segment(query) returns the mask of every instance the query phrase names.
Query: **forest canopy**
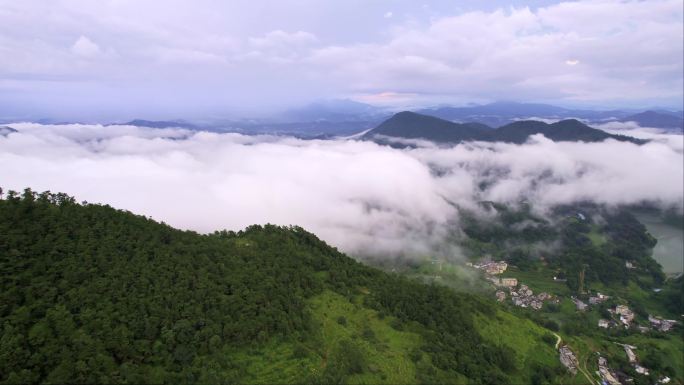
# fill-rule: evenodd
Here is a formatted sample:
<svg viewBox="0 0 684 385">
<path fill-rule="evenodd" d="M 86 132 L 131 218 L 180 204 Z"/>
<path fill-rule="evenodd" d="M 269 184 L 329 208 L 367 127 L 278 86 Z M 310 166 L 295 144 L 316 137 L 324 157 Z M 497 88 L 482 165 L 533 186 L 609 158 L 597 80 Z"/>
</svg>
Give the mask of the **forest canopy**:
<svg viewBox="0 0 684 385">
<path fill-rule="evenodd" d="M 38 194 L 27 188 L 22 194 L 10 192 L 0 202 L 0 267 L 3 276 L 0 292 L 0 383 L 94 383 L 117 382 L 176 383 L 239 382 L 245 373 L 240 364 L 227 358 L 234 351 L 275 341 L 305 341 L 316 337 L 307 299 L 328 290 L 352 299 L 361 287 L 368 293 L 361 306 L 392 316 L 398 329 L 407 324 L 421 334 L 421 349 L 429 358 L 419 371 L 422 381 L 432 382 L 466 377 L 472 383 L 504 383 L 515 368 L 512 350 L 484 341 L 473 325 L 474 314 L 494 315 L 494 305 L 471 295 L 456 293 L 444 287 L 425 285 L 361 265 L 299 227 L 251 226 L 240 232 L 222 231 L 207 235 L 177 230 L 147 218 L 104 205 L 79 203 L 66 194 L 45 192 Z M 364 367 L 354 347 L 343 342 L 336 349 L 343 359 L 316 377 L 298 379 L 302 382 L 340 382 Z M 363 334 L 372 339 L 372 332 Z"/>
</svg>

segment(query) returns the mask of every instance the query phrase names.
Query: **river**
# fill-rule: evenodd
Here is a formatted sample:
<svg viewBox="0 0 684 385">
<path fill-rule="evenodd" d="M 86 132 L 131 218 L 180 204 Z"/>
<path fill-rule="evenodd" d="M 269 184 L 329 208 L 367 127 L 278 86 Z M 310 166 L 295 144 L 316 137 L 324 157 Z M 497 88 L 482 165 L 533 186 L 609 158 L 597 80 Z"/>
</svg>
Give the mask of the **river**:
<svg viewBox="0 0 684 385">
<path fill-rule="evenodd" d="M 664 272 L 669 275 L 673 274 L 682 273 L 684 269 L 684 230 L 674 226 L 663 223 L 662 219 L 657 215 L 642 213 L 636 214 L 637 219 L 645 225 L 650 233 L 659 240 L 653 251 L 653 258 L 662 265 Z"/>
</svg>

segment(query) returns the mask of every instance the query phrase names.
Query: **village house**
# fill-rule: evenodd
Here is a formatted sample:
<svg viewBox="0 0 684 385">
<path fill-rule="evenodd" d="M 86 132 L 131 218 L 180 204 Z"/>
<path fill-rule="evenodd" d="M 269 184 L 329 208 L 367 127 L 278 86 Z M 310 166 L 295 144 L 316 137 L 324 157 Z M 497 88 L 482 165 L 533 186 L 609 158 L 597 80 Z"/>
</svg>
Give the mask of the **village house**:
<svg viewBox="0 0 684 385">
<path fill-rule="evenodd" d="M 645 375 L 649 375 L 649 370 L 646 368 L 638 364 L 638 360 L 637 355 L 633 351 L 638 347 L 626 344 L 622 344 L 616 343 L 623 347 L 626 353 L 629 362 L 635 369 L 637 373 Z"/>
<path fill-rule="evenodd" d="M 674 320 L 666 320 L 659 317 L 657 317 L 649 315 L 648 319 L 652 327 L 659 331 L 664 332 L 671 330 L 673 326 L 678 322 Z"/>
<path fill-rule="evenodd" d="M 514 287 L 518 285 L 518 280 L 515 278 L 502 278 L 500 281 L 500 285 L 503 286 L 510 287 Z"/>
<path fill-rule="evenodd" d="M 533 291 L 529 289 L 530 288 L 526 285 L 521 285 L 519 289 L 519 292 L 521 296 L 529 296 L 533 295 Z"/>
<path fill-rule="evenodd" d="M 485 267 L 485 271 L 489 274 L 495 275 L 496 274 L 501 274 L 506 271 L 508 264 L 504 261 L 501 261 L 497 262 L 490 263 Z"/>
<path fill-rule="evenodd" d="M 604 357 L 599 357 L 598 362 L 599 372 L 600 376 L 605 384 L 614 385 L 622 385 L 616 378 L 614 374 L 608 367 L 607 361 Z"/>
<path fill-rule="evenodd" d="M 560 361 L 573 375 L 577 373 L 578 361 L 574 354 L 567 345 L 563 345 L 559 350 L 560 354 Z"/>
<path fill-rule="evenodd" d="M 599 319 L 598 323 L 598 327 L 605 328 L 607 328 L 606 329 L 610 327 L 610 321 L 605 319 Z"/>
<path fill-rule="evenodd" d="M 533 292 L 527 285 L 521 284 L 517 292 L 512 288 L 510 289 L 510 293 L 512 301 L 514 305 L 525 308 L 529 307 L 535 310 L 540 310 L 543 306 L 543 301 L 552 299 L 552 296 L 549 294 L 544 292 L 539 294 L 535 296 Z"/>
<path fill-rule="evenodd" d="M 572 298 L 572 299 L 576 306 L 577 310 L 581 311 L 585 311 L 588 306 L 587 304 L 577 298 L 573 297 Z"/>
<path fill-rule="evenodd" d="M 640 374 L 647 375 L 647 376 L 649 375 L 649 371 L 648 369 L 637 364 L 637 365 L 634 366 L 636 372 Z"/>
<path fill-rule="evenodd" d="M 507 262 L 503 261 L 499 261 L 497 262 L 489 262 L 479 263 L 474 265 L 471 263 L 467 263 L 468 266 L 471 266 L 477 269 L 483 270 L 486 274 L 493 275 L 501 274 L 506 271 L 508 266 Z"/>
<path fill-rule="evenodd" d="M 634 317 L 634 313 L 625 305 L 617 305 L 615 308 L 615 314 L 616 314 L 620 315 L 620 321 L 627 327 L 629 327 L 630 323 L 633 321 Z"/>
<path fill-rule="evenodd" d="M 637 357 L 633 350 L 631 349 L 635 349 L 635 347 L 630 345 L 622 345 L 628 358 L 629 363 L 634 365 L 637 361 Z"/>
<path fill-rule="evenodd" d="M 596 305 L 601 303 L 605 301 L 611 297 L 602 294 L 598 292 L 596 296 L 591 296 L 589 299 L 589 303 L 592 305 Z"/>
<path fill-rule="evenodd" d="M 503 291 L 500 290 L 496 291 L 496 297 L 498 302 L 503 302 L 506 298 L 506 293 Z"/>
</svg>

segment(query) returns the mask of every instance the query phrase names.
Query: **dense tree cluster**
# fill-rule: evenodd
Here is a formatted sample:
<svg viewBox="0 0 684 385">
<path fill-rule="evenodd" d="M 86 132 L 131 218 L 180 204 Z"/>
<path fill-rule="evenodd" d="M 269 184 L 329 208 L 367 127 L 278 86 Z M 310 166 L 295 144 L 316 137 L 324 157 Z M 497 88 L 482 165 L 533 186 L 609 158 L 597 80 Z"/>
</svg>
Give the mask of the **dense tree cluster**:
<svg viewBox="0 0 684 385">
<path fill-rule="evenodd" d="M 144 217 L 100 205 L 78 203 L 66 194 L 35 193 L 27 189 L 22 195 L 11 191 L 0 202 L 0 269 L 3 278 L 0 287 L 0 383 L 122 383 L 199 383 L 240 382 L 244 368 L 228 359 L 233 350 L 278 339 L 306 339 L 313 333 L 306 299 L 327 289 L 351 297 L 362 287 L 367 288 L 366 305 L 397 318 L 397 328 L 406 323 L 417 325 L 424 338 L 424 349 L 433 365 L 419 372 L 426 380 L 445 373 L 469 377 L 474 383 L 505 383 L 507 373 L 515 369 L 513 351 L 486 343 L 473 328 L 473 313 L 493 313 L 491 305 L 468 295 L 455 293 L 445 288 L 421 285 L 359 264 L 299 227 L 253 226 L 237 233 L 224 231 L 206 235 L 177 230 Z M 317 381 L 338 382 L 363 368 L 361 353 L 352 344 L 342 343 L 333 354 L 337 358 Z"/>
<path fill-rule="evenodd" d="M 607 285 L 620 284 L 626 285 L 631 279 L 645 287 L 660 285 L 665 278 L 660 265 L 650 256 L 657 241 L 626 207 L 609 209 L 603 206 L 587 203 L 554 207 L 547 220 L 534 214 L 528 205 L 522 203 L 518 208 L 485 201 L 481 207 L 490 213 L 484 216 L 463 210 L 461 221 L 464 233 L 468 236 L 463 245 L 476 255 L 490 255 L 495 258 L 505 259 L 523 270 L 533 269 L 537 260 L 533 245 L 546 245 L 545 260 L 563 276 L 567 277 L 567 284 L 573 291 L 579 291 L 581 283 L 600 282 Z M 591 241 L 592 236 L 601 238 L 602 242 Z M 636 268 L 628 268 L 629 263 Z"/>
</svg>

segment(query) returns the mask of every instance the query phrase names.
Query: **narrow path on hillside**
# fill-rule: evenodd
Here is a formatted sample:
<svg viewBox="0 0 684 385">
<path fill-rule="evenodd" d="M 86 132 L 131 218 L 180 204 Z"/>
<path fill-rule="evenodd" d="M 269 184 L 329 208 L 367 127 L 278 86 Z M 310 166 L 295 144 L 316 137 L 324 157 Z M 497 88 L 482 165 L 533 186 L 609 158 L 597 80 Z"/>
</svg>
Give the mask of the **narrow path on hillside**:
<svg viewBox="0 0 684 385">
<path fill-rule="evenodd" d="M 552 332 L 557 339 L 555 346 L 555 349 L 558 350 L 559 348 L 559 346 L 562 340 L 560 335 L 554 332 Z"/>
<path fill-rule="evenodd" d="M 582 367 L 578 361 L 578 369 L 585 377 L 589 382 L 589 384 L 593 384 L 592 385 L 596 383 L 589 374 L 586 369 L 586 358 L 584 364 L 585 368 Z M 560 345 L 562 341 L 562 339 L 560 335 L 554 332 L 552 332 L 553 334 L 557 339 L 555 346 L 555 349 L 558 350 Z"/>
<path fill-rule="evenodd" d="M 586 377 L 589 382 L 589 384 L 595 384 L 599 383 L 592 379 L 592 378 L 586 369 L 586 364 L 587 359 L 585 357 L 584 366 L 585 368 L 584 368 L 580 365 L 578 365 L 578 368 L 582 374 Z"/>
</svg>

